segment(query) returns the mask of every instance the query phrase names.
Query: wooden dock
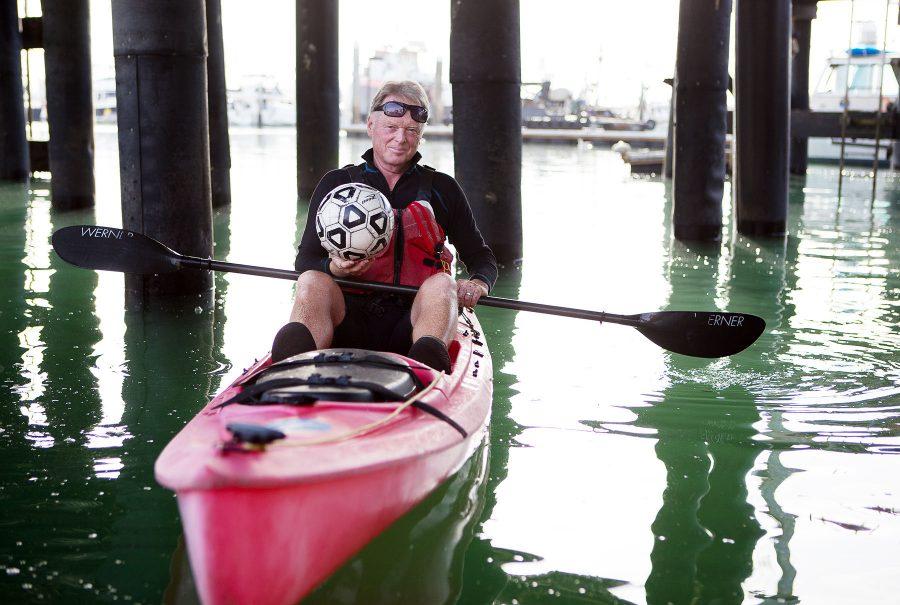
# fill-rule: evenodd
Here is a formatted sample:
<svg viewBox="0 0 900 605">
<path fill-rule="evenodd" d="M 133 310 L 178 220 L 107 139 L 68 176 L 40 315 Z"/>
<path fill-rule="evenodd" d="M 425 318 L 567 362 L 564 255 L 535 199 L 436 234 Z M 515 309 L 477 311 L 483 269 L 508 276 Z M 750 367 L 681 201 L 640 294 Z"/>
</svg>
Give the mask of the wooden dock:
<svg viewBox="0 0 900 605">
<path fill-rule="evenodd" d="M 589 143 L 604 146 L 611 146 L 619 141 L 624 141 L 635 147 L 654 149 L 665 148 L 665 131 L 644 131 L 606 130 L 598 128 L 570 129 L 542 129 L 522 128 L 523 143 L 566 143 L 570 144 Z M 425 131 L 424 139 L 453 139 L 453 127 L 442 125 L 428 125 Z M 367 136 L 365 124 L 342 125 L 342 130 L 350 137 L 360 137 Z"/>
</svg>

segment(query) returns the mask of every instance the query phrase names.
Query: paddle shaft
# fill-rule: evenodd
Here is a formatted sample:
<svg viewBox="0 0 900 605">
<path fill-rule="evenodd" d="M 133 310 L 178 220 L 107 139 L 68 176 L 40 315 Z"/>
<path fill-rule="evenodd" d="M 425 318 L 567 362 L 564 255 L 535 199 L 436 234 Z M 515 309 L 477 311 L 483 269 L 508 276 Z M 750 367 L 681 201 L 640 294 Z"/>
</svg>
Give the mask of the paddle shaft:
<svg viewBox="0 0 900 605">
<path fill-rule="evenodd" d="M 483 296 L 478 300 L 479 305 L 554 315 L 634 326 L 639 326 L 644 324 L 639 318 L 596 311 L 591 311 L 490 296 Z M 290 280 L 295 280 L 300 276 L 299 272 L 288 270 L 233 263 L 184 255 L 180 255 L 178 259 L 182 266 L 192 268 L 252 275 Z M 334 281 L 340 286 L 348 288 L 357 288 L 377 292 L 414 296 L 419 289 L 410 286 L 396 285 L 376 282 L 360 281 L 335 277 Z"/>
<path fill-rule="evenodd" d="M 743 350 L 755 342 L 764 331 L 765 320 L 752 315 L 722 311 L 663 311 L 631 315 L 621 315 L 487 296 L 483 296 L 478 303 L 487 306 L 632 326 L 654 343 L 672 352 L 699 357 L 715 358 L 734 354 Z M 52 236 L 53 246 L 61 258 L 75 265 L 90 269 L 119 271 L 150 275 L 168 273 L 185 268 L 238 273 L 290 280 L 297 280 L 298 272 L 228 262 L 183 255 L 142 234 L 121 229 L 86 225 L 59 228 Z M 414 296 L 418 290 L 414 287 L 337 278 L 336 283 L 343 288 Z"/>
</svg>

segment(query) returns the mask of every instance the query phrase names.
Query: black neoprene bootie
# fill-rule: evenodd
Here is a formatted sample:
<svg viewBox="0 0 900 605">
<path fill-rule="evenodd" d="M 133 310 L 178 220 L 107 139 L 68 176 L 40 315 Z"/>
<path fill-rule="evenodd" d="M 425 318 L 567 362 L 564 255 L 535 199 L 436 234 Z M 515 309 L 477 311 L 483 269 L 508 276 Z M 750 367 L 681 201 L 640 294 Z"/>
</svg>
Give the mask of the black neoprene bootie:
<svg viewBox="0 0 900 605">
<path fill-rule="evenodd" d="M 423 363 L 436 370 L 450 373 L 451 361 L 447 348 L 443 341 L 433 336 L 423 336 L 414 342 L 409 351 L 407 357 Z"/>
<path fill-rule="evenodd" d="M 275 336 L 271 350 L 272 361 L 277 362 L 292 356 L 314 350 L 317 348 L 313 337 L 307 326 L 299 322 L 290 322 L 282 327 Z"/>
</svg>

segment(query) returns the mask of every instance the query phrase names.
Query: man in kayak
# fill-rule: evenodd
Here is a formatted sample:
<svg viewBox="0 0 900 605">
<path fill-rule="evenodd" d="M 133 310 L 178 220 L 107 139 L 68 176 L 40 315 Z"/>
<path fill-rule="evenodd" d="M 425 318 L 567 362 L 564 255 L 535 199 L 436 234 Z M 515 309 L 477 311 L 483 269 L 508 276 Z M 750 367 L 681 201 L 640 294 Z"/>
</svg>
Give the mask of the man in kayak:
<svg viewBox="0 0 900 605">
<path fill-rule="evenodd" d="M 464 193 L 453 178 L 420 163 L 418 148 L 428 116 L 429 103 L 424 89 L 416 81 L 388 82 L 374 96 L 366 126 L 373 146 L 363 154 L 363 163 L 328 172 L 319 182 L 311 198 L 306 224 L 294 268 L 303 274 L 298 279 L 290 322 L 281 328 L 273 341 L 272 356 L 274 362 L 310 350 L 334 347 L 363 348 L 401 353 L 441 371 L 450 371 L 448 347 L 454 336 L 459 305 L 471 308 L 490 290 L 497 277 L 497 262 L 478 229 Z M 369 260 L 349 261 L 327 255 L 314 228 L 316 212 L 323 197 L 335 187 L 351 182 L 363 182 L 381 191 L 395 210 L 395 231 L 388 252 Z M 415 286 L 420 288 L 413 300 L 395 295 L 342 292 L 331 277 L 350 278 Z M 468 271 L 467 277 L 456 281 L 449 273 L 450 254 L 443 246 L 445 235 L 452 241 Z"/>
</svg>

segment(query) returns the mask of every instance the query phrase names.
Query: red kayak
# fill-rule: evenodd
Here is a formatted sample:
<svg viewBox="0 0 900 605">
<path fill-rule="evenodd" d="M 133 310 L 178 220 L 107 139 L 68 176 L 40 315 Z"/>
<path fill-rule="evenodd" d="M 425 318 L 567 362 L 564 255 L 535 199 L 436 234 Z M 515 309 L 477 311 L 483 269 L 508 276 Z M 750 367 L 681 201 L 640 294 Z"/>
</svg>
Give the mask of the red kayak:
<svg viewBox="0 0 900 605">
<path fill-rule="evenodd" d="M 355 349 L 331 349 L 302 354 L 273 365 L 268 357 L 257 363 L 209 403 L 165 448 L 154 466 L 158 482 L 176 492 L 194 580 L 203 603 L 295 604 L 355 553 L 454 473 L 482 440 L 488 423 L 492 396 L 492 363 L 476 317 L 468 310 L 460 315 L 456 339 L 451 345 L 452 373 L 446 376 L 401 355 Z"/>
</svg>

